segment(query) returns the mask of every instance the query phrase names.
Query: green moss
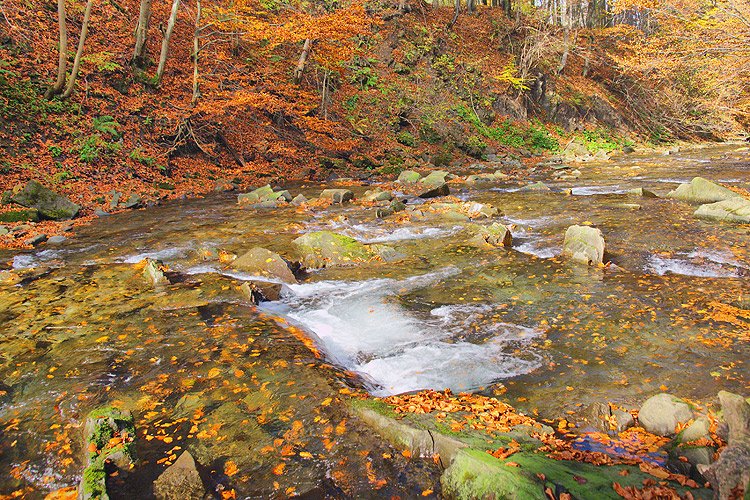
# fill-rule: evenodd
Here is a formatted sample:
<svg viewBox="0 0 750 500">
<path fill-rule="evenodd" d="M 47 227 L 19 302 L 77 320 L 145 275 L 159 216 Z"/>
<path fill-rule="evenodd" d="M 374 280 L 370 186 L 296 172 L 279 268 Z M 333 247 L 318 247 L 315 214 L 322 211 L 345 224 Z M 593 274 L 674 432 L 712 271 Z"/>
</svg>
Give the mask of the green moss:
<svg viewBox="0 0 750 500">
<path fill-rule="evenodd" d="M 106 474 L 103 460 L 96 460 L 84 470 L 82 477 L 81 486 L 84 498 L 97 499 L 105 499 L 109 498 L 106 491 Z"/>
<path fill-rule="evenodd" d="M 374 411 L 381 415 L 391 418 L 399 418 L 399 415 L 394 412 L 391 406 L 381 400 L 368 398 L 366 399 L 353 399 L 349 404 L 355 409 L 367 408 Z"/>
<path fill-rule="evenodd" d="M 34 222 L 39 221 L 39 215 L 37 209 L 28 209 L 24 210 L 18 210 L 0 213 L 0 222 L 25 222 L 29 221 Z"/>
</svg>

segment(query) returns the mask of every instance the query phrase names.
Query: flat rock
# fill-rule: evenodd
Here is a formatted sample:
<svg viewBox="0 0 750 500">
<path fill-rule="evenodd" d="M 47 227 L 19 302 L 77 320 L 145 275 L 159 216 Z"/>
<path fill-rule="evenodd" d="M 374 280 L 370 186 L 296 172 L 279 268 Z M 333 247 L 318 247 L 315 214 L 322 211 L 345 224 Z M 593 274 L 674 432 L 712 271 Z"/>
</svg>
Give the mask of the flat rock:
<svg viewBox="0 0 750 500">
<path fill-rule="evenodd" d="M 261 247 L 257 247 L 250 250 L 232 262 L 231 267 L 237 270 L 261 276 L 278 279 L 286 283 L 296 283 L 296 279 L 287 261 L 277 254 Z"/>
<path fill-rule="evenodd" d="M 742 223 L 746 224 L 750 223 L 750 201 L 742 197 L 735 197 L 722 201 L 702 205 L 695 211 L 694 215 L 699 218 L 736 223 Z"/>
<path fill-rule="evenodd" d="M 25 240 L 24 239 L 24 244 L 32 246 L 36 246 L 46 241 L 47 241 L 47 235 L 45 234 L 39 234 L 37 235 L 32 237 Z"/>
<path fill-rule="evenodd" d="M 649 398 L 643 405 L 640 410 L 638 420 L 642 427 L 649 432 L 661 436 L 675 436 L 677 425 L 687 423 L 694 415 L 688 404 L 682 400 L 670 394 L 662 393 Z"/>
<path fill-rule="evenodd" d="M 159 500 L 202 500 L 206 493 L 205 488 L 196 467 L 195 462 L 190 452 L 184 451 L 175 462 L 162 473 L 154 482 L 154 496 Z"/>
<path fill-rule="evenodd" d="M 343 235 L 327 231 L 318 231 L 305 234 L 292 241 L 303 266 L 309 268 L 316 268 L 351 265 L 355 263 L 367 261 L 375 257 L 381 257 L 386 260 L 391 260 L 397 258 L 392 248 L 382 245 L 365 245 L 353 238 Z"/>
<path fill-rule="evenodd" d="M 489 226 L 472 225 L 468 229 L 476 234 L 468 240 L 469 244 L 477 246 L 508 247 L 512 246 L 512 235 L 510 229 L 505 225 L 498 223 L 494 223 Z"/>
<path fill-rule="evenodd" d="M 602 264 L 605 250 L 605 242 L 600 229 L 587 226 L 572 225 L 566 230 L 563 248 L 563 255 L 573 260 L 590 265 Z"/>
<path fill-rule="evenodd" d="M 535 183 L 529 184 L 521 188 L 520 191 L 527 191 L 544 192 L 548 192 L 552 190 L 544 183 L 540 181 Z"/>
<path fill-rule="evenodd" d="M 11 199 L 14 203 L 29 208 L 37 209 L 42 218 L 56 220 L 64 220 L 74 218 L 80 210 L 80 206 L 74 203 L 67 198 L 45 187 L 36 181 L 32 180 L 26 184 L 22 190 L 14 194 Z"/>
<path fill-rule="evenodd" d="M 701 177 L 695 177 L 688 183 L 681 184 L 674 190 L 669 192 L 666 197 L 689 202 L 702 203 L 713 203 L 741 196 L 739 194 L 727 188 Z"/>
<path fill-rule="evenodd" d="M 636 196 L 640 196 L 646 198 L 659 198 L 659 196 L 654 192 L 644 188 L 635 188 L 627 191 L 627 194 Z"/>
<path fill-rule="evenodd" d="M 428 186 L 434 186 L 436 187 L 444 184 L 449 173 L 445 171 L 433 171 L 423 178 L 419 180 L 419 182 Z"/>
</svg>

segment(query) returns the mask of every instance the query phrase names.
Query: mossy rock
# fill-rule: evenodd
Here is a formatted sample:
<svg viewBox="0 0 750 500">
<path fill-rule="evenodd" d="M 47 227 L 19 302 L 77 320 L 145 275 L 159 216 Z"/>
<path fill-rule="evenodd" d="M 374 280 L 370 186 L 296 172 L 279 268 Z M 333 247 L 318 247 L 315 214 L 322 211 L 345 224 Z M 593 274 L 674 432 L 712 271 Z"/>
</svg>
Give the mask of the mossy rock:
<svg viewBox="0 0 750 500">
<path fill-rule="evenodd" d="M 573 225 L 566 230 L 563 247 L 563 255 L 575 261 L 590 265 L 597 265 L 603 263 L 605 248 L 605 241 L 600 230 L 596 228 L 585 226 Z"/>
<path fill-rule="evenodd" d="M 105 462 L 109 461 L 121 468 L 132 466 L 136 459 L 134 442 L 136 431 L 133 417 L 129 411 L 110 406 L 105 406 L 89 413 L 84 426 L 84 435 L 86 455 L 86 464 L 79 487 L 79 499 L 108 499 L 106 480 Z"/>
<path fill-rule="evenodd" d="M 15 203 L 22 206 L 38 210 L 39 214 L 42 218 L 56 220 L 63 220 L 70 219 L 76 216 L 81 207 L 63 196 L 43 186 L 37 181 L 31 180 L 18 192 L 13 195 L 11 199 Z"/>
<path fill-rule="evenodd" d="M 316 268 L 351 265 L 355 263 L 367 261 L 377 256 L 385 257 L 390 254 L 391 247 L 381 246 L 371 246 L 365 245 L 353 238 L 343 235 L 327 231 L 319 231 L 306 234 L 292 241 L 298 255 L 303 266 L 309 268 Z"/>
<path fill-rule="evenodd" d="M 35 209 L 23 209 L 21 210 L 17 210 L 5 212 L 0 213 L 0 222 L 36 222 L 40 220 L 39 212 Z"/>
</svg>

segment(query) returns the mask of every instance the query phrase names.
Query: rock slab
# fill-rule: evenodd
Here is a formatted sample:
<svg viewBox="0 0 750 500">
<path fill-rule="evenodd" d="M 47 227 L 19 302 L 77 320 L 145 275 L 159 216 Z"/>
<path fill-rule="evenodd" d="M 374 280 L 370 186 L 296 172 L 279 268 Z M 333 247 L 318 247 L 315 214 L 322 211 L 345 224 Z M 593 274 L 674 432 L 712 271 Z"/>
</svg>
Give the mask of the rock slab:
<svg viewBox="0 0 750 500">
<path fill-rule="evenodd" d="M 173 464 L 164 471 L 154 482 L 154 496 L 159 500 L 202 500 L 206 493 L 205 489 L 192 456 L 185 450 Z"/>
</svg>

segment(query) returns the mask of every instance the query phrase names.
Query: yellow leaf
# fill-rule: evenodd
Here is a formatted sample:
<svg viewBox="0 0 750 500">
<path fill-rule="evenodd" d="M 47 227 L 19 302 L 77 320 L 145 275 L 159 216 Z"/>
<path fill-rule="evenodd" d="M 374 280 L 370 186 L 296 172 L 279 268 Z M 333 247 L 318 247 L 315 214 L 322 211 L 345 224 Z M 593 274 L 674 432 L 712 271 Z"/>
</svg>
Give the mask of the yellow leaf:
<svg viewBox="0 0 750 500">
<path fill-rule="evenodd" d="M 230 477 L 238 473 L 239 469 L 235 462 L 234 462 L 230 460 L 225 463 L 224 470 L 225 475 L 229 476 Z"/>
<path fill-rule="evenodd" d="M 215 368 L 210 369 L 208 373 L 208 378 L 214 378 L 220 375 L 221 372 L 219 368 L 213 367 Z"/>
</svg>

